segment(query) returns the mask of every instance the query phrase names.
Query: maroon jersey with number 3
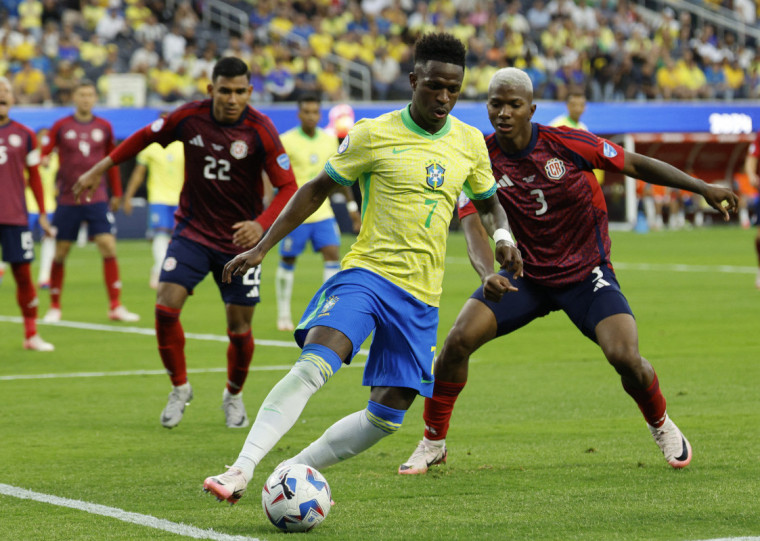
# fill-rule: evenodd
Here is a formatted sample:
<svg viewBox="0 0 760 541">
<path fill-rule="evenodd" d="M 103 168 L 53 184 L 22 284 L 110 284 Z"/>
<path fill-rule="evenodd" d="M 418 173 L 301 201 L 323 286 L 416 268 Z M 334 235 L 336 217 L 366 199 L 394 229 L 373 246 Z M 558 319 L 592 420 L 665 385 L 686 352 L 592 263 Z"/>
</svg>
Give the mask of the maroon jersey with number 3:
<svg viewBox="0 0 760 541">
<path fill-rule="evenodd" d="M 499 147 L 494 134 L 486 137 L 495 179 L 498 185 L 498 197 L 505 210 L 523 258 L 525 276 L 543 285 L 559 287 L 582 281 L 602 262 L 609 263 L 611 242 L 609 237 L 607 208 L 601 188 L 592 171 L 596 169 L 620 172 L 624 165 L 624 151 L 620 146 L 585 131 L 564 127 L 555 128 L 533 123 L 530 145 L 517 154 L 507 154 Z M 471 202 L 461 196 L 459 214 L 463 217 L 476 211 Z"/>
</svg>

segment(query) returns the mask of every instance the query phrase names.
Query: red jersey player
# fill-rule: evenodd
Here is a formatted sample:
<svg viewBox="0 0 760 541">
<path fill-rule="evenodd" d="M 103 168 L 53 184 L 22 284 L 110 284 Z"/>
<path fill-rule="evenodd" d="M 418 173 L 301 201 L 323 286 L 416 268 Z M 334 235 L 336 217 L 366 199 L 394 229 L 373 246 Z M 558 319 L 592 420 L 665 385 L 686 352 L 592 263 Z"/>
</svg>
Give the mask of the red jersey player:
<svg viewBox="0 0 760 541">
<path fill-rule="evenodd" d="M 54 351 L 53 345 L 44 341 L 37 333 L 36 324 L 38 299 L 31 276 L 30 265 L 34 258 L 34 246 L 32 233 L 29 229 L 25 193 L 25 173 L 28 174 L 28 181 L 40 209 L 40 225 L 46 234 L 51 234 L 51 228 L 45 213 L 42 185 L 38 169 L 39 153 L 35 134 L 25 126 L 9 118 L 9 111 L 14 102 L 11 84 L 7 78 L 0 76 L 0 184 L 3 194 L 0 198 L 0 244 L 2 251 L 3 261 L 10 263 L 13 275 L 17 285 L 17 300 L 22 312 L 25 332 L 24 348 L 39 351 Z"/>
<path fill-rule="evenodd" d="M 647 182 L 697 192 L 727 220 L 737 206 L 737 196 L 729 190 L 700 181 L 663 162 L 631 152 L 590 133 L 569 128 L 552 128 L 531 122 L 535 108 L 530 77 L 517 68 L 501 68 L 490 82 L 487 109 L 495 133 L 486 138 L 501 203 L 505 209 L 523 257 L 523 275 L 512 277 L 517 290 L 504 295 L 507 271 L 493 272 L 494 265 L 486 233 L 466 200 L 460 213 L 471 259 L 484 284 L 465 304 L 446 339 L 435 365 L 435 385 L 432 399 L 425 399 L 425 437 L 407 462 L 399 467 L 399 474 L 425 473 L 430 465 L 445 461 L 447 454 L 444 442 L 454 404 L 467 379 L 469 355 L 488 341 L 507 334 L 552 311 L 563 310 L 582 333 L 599 345 L 605 356 L 621 377 L 623 388 L 636 401 L 658 446 L 671 466 L 679 469 L 689 464 L 692 454 L 691 446 L 667 414 L 658 379 L 650 363 L 639 354 L 636 322 L 612 270 L 606 205 L 601 189 L 592 172 L 594 168 L 620 172 Z"/>
<path fill-rule="evenodd" d="M 185 406 L 194 396 L 188 381 L 184 349 L 184 333 L 178 317 L 189 294 L 208 273 L 212 273 L 225 303 L 229 344 L 227 352 L 228 379 L 223 395 L 223 405 L 227 426 L 235 428 L 248 426 L 248 420 L 241 394 L 254 349 L 251 325 L 255 304 L 259 302 L 260 265 L 229 283 L 221 282 L 222 268 L 242 249 L 255 245 L 297 189 L 293 172 L 276 130 L 268 117 L 247 105 L 252 91 L 247 64 L 237 58 L 227 57 L 216 62 L 208 89 L 210 99 L 187 104 L 133 134 L 80 178 L 74 189 L 76 195 L 96 193 L 102 176 L 110 167 L 132 157 L 155 141 L 164 146 L 176 140 L 184 142 L 185 162 L 185 180 L 175 218 L 174 232 L 160 273 L 155 312 L 155 321 L 159 354 L 174 386 L 160 420 L 164 427 L 173 428 L 181 421 Z M 278 191 L 267 210 L 263 210 L 263 175 L 264 171 Z"/>
<path fill-rule="evenodd" d="M 760 289 L 760 198 L 757 193 L 760 188 L 760 178 L 758 175 L 758 160 L 760 157 L 760 134 L 759 132 L 753 143 L 749 146 L 745 162 L 745 172 L 750 186 L 742 190 L 744 192 L 742 195 L 746 206 L 746 199 L 750 198 L 754 194 L 756 207 L 757 234 L 755 240 L 755 246 L 758 259 L 758 269 L 755 282 L 756 288 Z M 746 221 L 749 222 L 748 216 Z"/>
<path fill-rule="evenodd" d="M 43 158 L 57 148 L 61 166 L 57 174 L 56 182 L 58 190 L 57 206 L 52 223 L 57 228 L 55 254 L 52 265 L 50 283 L 51 305 L 43 320 L 47 322 L 56 322 L 61 320 L 61 301 L 65 261 L 77 236 L 81 222 L 87 222 L 89 235 L 93 237 L 103 259 L 104 277 L 110 304 L 108 315 L 111 320 L 133 322 L 139 320 L 139 316 L 128 311 L 120 302 L 121 286 L 116 250 L 115 223 L 112 213 L 118 209 L 122 192 L 118 170 L 114 169 L 109 175 L 111 194 L 110 202 L 104 185 L 100 187 L 86 204 L 79 204 L 75 199 L 72 189 L 78 177 L 109 153 L 115 147 L 111 124 L 105 119 L 93 115 L 92 110 L 97 100 L 97 93 L 93 82 L 85 80 L 78 85 L 73 94 L 75 113 L 59 120 L 50 129 L 48 142 L 42 149 Z"/>
</svg>

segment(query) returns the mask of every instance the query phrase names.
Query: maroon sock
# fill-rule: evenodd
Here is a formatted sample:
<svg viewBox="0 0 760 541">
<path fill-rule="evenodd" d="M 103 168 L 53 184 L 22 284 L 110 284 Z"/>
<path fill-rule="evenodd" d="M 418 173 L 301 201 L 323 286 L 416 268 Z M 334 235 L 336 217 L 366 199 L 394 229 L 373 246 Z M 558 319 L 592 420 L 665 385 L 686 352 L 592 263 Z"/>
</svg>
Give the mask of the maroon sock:
<svg viewBox="0 0 760 541">
<path fill-rule="evenodd" d="M 660 390 L 658 378 L 654 373 L 654 378 L 650 386 L 645 389 L 638 389 L 627 386 L 623 384 L 625 390 L 636 402 L 644 417 L 649 425 L 657 427 L 661 426 L 664 422 L 666 409 L 666 401 Z"/>
<path fill-rule="evenodd" d="M 184 351 L 185 335 L 179 317 L 181 310 L 171 308 L 157 304 L 155 310 L 155 325 L 159 354 L 174 386 L 182 385 L 187 382 L 186 360 Z"/>
<path fill-rule="evenodd" d="M 119 273 L 119 269 L 116 257 L 103 258 L 103 267 L 104 277 L 110 304 L 110 309 L 114 309 L 120 305 L 120 301 L 121 283 Z"/>
<path fill-rule="evenodd" d="M 61 298 L 64 275 L 64 263 L 53 261 L 51 269 L 50 289 L 51 301 L 51 308 L 55 308 L 60 309 L 61 305 Z"/>
<path fill-rule="evenodd" d="M 12 263 L 11 268 L 17 285 L 16 294 L 17 301 L 22 313 L 23 317 L 25 332 L 25 338 L 29 338 L 37 333 L 36 324 L 38 300 L 31 276 L 30 264 L 26 262 L 24 263 Z"/>
<path fill-rule="evenodd" d="M 227 370 L 228 374 L 227 389 L 231 394 L 237 394 L 241 392 L 247 377 L 255 346 L 251 330 L 245 333 L 237 334 L 233 333 L 228 330 L 229 343 L 227 351 Z"/>
<path fill-rule="evenodd" d="M 452 414 L 455 402 L 466 384 L 466 382 L 459 383 L 447 382 L 436 379 L 432 398 L 426 398 L 424 408 L 423 417 L 425 424 L 425 438 L 432 440 L 441 440 L 445 439 L 448 431 L 450 419 Z"/>
</svg>

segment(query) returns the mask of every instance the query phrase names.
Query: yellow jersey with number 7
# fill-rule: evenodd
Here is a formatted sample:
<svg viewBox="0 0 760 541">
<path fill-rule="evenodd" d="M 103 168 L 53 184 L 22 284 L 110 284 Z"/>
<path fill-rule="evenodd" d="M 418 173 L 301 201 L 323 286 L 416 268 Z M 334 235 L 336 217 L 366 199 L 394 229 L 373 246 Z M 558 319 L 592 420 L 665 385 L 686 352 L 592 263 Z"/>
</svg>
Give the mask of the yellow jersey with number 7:
<svg viewBox="0 0 760 541">
<path fill-rule="evenodd" d="M 328 160 L 325 170 L 332 179 L 344 186 L 359 182 L 362 195 L 362 226 L 358 238 L 342 262 L 342 268 L 363 268 L 377 273 L 428 305 L 438 306 L 441 293 L 447 237 L 457 198 L 463 190 L 472 199 L 485 199 L 497 192 L 482 132 L 450 116 L 439 133 L 430 134 L 415 124 L 407 107 L 372 119 L 361 120 L 353 127 L 334 156 Z"/>
</svg>

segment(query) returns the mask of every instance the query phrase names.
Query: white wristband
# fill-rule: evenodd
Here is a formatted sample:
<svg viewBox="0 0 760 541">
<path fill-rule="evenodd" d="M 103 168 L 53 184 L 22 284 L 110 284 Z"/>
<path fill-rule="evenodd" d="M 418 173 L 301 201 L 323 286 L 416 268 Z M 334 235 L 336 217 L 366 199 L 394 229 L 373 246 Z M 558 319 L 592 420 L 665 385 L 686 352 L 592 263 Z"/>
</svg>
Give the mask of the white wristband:
<svg viewBox="0 0 760 541">
<path fill-rule="evenodd" d="M 346 207 L 349 212 L 357 212 L 358 210 L 358 204 L 354 201 L 349 201 L 346 203 Z"/>
<path fill-rule="evenodd" d="M 514 240 L 510 232 L 505 229 L 501 228 L 494 231 L 493 238 L 496 244 L 500 241 L 505 241 L 509 245 L 515 246 Z"/>
</svg>

